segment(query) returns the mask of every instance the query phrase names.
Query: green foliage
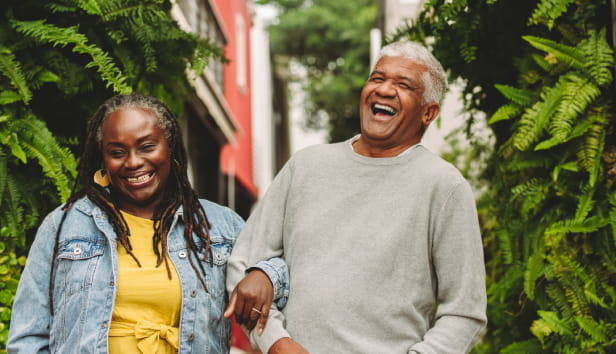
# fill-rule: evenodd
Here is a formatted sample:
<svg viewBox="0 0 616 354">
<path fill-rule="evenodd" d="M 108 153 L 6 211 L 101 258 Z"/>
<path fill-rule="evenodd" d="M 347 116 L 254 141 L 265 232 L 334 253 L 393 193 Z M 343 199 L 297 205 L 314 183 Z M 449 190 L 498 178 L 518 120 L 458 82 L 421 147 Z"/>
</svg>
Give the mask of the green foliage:
<svg viewBox="0 0 616 354">
<path fill-rule="evenodd" d="M 616 194 L 616 145 L 614 111 L 616 95 L 613 77 L 614 55 L 606 30 L 611 24 L 609 2 L 597 0 L 582 1 L 564 0 L 515 1 L 429 0 L 415 26 L 401 29 L 399 35 L 422 41 L 431 36 L 433 50 L 454 78 L 462 77 L 467 84 L 463 98 L 472 118 L 477 117 L 476 112 L 486 112 L 496 137 L 493 153 L 481 177 L 487 186 L 477 202 L 486 254 L 489 329 L 474 352 L 481 353 L 572 353 L 585 352 L 610 353 L 616 350 Z M 460 52 L 465 48 L 476 48 L 472 57 Z"/>
<path fill-rule="evenodd" d="M 333 1 L 323 0 L 307 1 L 285 0 L 263 0 L 258 3 L 274 5 L 280 12 L 277 22 L 269 27 L 271 50 L 274 58 L 278 58 L 279 65 L 300 64 L 305 70 L 305 76 L 291 72 L 290 80 L 302 83 L 307 96 L 304 106 L 308 119 L 306 125 L 311 128 L 318 129 L 328 128 L 330 141 L 340 141 L 359 132 L 358 109 L 357 101 L 364 83 L 369 73 L 370 52 L 369 31 L 376 26 L 377 14 L 376 2 L 370 0 L 348 1 Z"/>
<path fill-rule="evenodd" d="M 184 98 L 192 89 L 186 74 L 187 67 L 200 73 L 211 57 L 220 57 L 221 50 L 211 45 L 207 39 L 200 39 L 180 29 L 170 14 L 171 2 L 164 0 L 55 0 L 42 2 L 34 0 L 5 0 L 0 3 L 0 353 L 5 347 L 13 297 L 27 250 L 41 217 L 70 195 L 76 172 L 74 152 L 78 145 L 76 137 L 84 133 L 87 119 L 101 102 L 113 94 L 136 91 L 153 94 L 169 104 L 175 112 L 182 113 Z"/>
</svg>

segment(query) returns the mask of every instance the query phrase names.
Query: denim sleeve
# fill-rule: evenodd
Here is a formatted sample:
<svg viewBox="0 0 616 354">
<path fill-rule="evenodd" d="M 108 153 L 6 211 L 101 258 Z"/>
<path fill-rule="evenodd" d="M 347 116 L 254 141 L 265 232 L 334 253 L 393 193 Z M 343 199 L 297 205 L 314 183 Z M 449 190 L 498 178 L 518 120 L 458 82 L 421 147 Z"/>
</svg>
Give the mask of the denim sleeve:
<svg viewBox="0 0 616 354">
<path fill-rule="evenodd" d="M 57 224 L 54 219 L 59 215 L 57 210 L 47 216 L 39 228 L 35 240 L 30 249 L 26 264 L 20 280 L 13 304 L 8 340 L 6 349 L 8 353 L 48 353 L 50 340 L 50 321 L 51 323 L 49 304 L 49 272 L 52 255 L 54 238 L 57 228 Z"/>
<path fill-rule="evenodd" d="M 289 276 L 287 264 L 282 258 L 271 258 L 268 260 L 259 262 L 254 266 L 246 270 L 246 274 L 255 269 L 259 269 L 266 273 L 273 285 L 274 291 L 274 300 L 278 309 L 283 309 L 287 302 L 289 291 Z"/>
</svg>

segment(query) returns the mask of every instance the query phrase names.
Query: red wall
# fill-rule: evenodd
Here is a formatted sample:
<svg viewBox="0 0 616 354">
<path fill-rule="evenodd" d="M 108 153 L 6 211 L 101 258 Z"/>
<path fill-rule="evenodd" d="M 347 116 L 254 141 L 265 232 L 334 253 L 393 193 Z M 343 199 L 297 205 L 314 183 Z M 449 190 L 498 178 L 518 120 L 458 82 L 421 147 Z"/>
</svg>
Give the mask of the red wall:
<svg viewBox="0 0 616 354">
<path fill-rule="evenodd" d="M 237 146 L 228 145 L 223 148 L 221 154 L 221 170 L 229 175 L 234 169 L 237 180 L 256 198 L 258 190 L 254 184 L 252 158 L 251 115 L 250 49 L 250 30 L 252 23 L 250 12 L 246 0 L 214 0 L 213 3 L 224 24 L 228 37 L 228 42 L 225 48 L 225 56 L 230 62 L 225 65 L 224 78 L 224 95 L 230 107 L 231 112 L 240 126 L 240 131 L 236 134 Z M 243 24 L 243 46 L 245 55 L 243 63 L 238 56 L 242 46 L 238 42 L 238 16 Z M 245 87 L 238 86 L 238 75 L 241 71 L 240 64 L 244 66 Z"/>
</svg>

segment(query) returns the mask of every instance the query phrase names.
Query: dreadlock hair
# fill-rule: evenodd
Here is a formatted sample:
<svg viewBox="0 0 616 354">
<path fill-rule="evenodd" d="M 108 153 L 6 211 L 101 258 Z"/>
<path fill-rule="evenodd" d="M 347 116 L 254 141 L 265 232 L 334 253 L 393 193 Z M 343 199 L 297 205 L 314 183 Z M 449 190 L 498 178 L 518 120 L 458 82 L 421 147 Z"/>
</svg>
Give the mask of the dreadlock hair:
<svg viewBox="0 0 616 354">
<path fill-rule="evenodd" d="M 187 172 L 187 159 L 177 119 L 166 104 L 155 98 L 136 93 L 128 95 L 116 95 L 105 101 L 97 110 L 89 122 L 83 150 L 79 160 L 77 177 L 71 194 L 63 208 L 64 213 L 56 233 L 50 271 L 49 295 L 50 311 L 53 316 L 54 268 L 59 246 L 60 233 L 67 214 L 75 201 L 85 196 L 106 213 L 116 235 L 118 243 L 122 245 L 129 255 L 141 266 L 138 260 L 132 252 L 132 247 L 129 240 L 130 231 L 117 203 L 110 192 L 93 181 L 93 174 L 103 166 L 103 159 L 101 150 L 102 134 L 101 126 L 107 117 L 119 110 L 133 108 L 145 110 L 157 118 L 159 127 L 163 130 L 171 151 L 171 172 L 161 201 L 154 213 L 154 227 L 153 246 L 157 259 L 157 267 L 164 262 L 170 280 L 171 274 L 167 253 L 167 238 L 176 212 L 181 205 L 184 211 L 184 237 L 188 251 L 188 259 L 205 290 L 208 291 L 205 281 L 205 268 L 199 260 L 206 261 L 209 257 L 209 265 L 212 266 L 212 260 L 208 219 L 196 193 L 190 185 Z M 204 256 L 199 257 L 200 250 Z M 198 262 L 192 261 L 194 256 Z"/>
</svg>

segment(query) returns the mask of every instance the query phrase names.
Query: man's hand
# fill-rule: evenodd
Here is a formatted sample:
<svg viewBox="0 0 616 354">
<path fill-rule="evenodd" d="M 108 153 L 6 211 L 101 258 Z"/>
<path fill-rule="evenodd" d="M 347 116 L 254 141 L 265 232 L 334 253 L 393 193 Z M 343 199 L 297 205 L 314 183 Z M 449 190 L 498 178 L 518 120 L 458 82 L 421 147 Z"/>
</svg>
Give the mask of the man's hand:
<svg viewBox="0 0 616 354">
<path fill-rule="evenodd" d="M 308 351 L 299 344 L 290 338 L 286 337 L 280 339 L 273 344 L 269 349 L 268 354 L 308 354 Z"/>
<path fill-rule="evenodd" d="M 268 276 L 262 270 L 256 269 L 246 275 L 236 286 L 233 291 L 227 308 L 224 314 L 224 318 L 229 318 L 235 313 L 237 323 L 243 325 L 249 330 L 252 330 L 258 322 L 258 334 L 262 333 L 268 318 L 270 307 L 273 301 L 273 286 Z"/>
</svg>

